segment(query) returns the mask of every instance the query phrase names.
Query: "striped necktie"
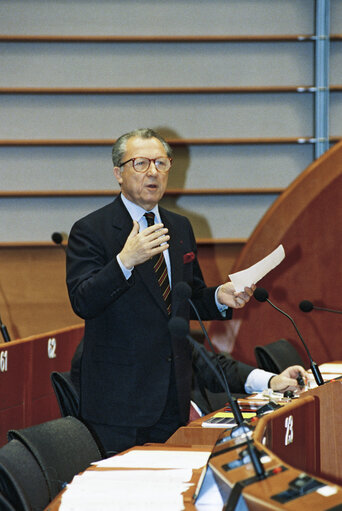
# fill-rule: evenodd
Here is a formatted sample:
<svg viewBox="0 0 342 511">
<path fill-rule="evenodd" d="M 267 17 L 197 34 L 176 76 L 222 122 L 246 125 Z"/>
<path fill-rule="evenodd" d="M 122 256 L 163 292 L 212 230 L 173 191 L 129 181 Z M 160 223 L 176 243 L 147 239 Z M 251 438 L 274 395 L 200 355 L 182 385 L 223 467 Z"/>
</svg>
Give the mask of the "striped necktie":
<svg viewBox="0 0 342 511">
<path fill-rule="evenodd" d="M 152 261 L 155 274 L 156 274 L 157 280 L 162 292 L 162 295 L 166 305 L 169 316 L 171 312 L 171 303 L 170 286 L 166 264 L 163 252 L 152 257 Z M 155 216 L 153 212 L 149 212 L 144 215 L 147 221 L 148 227 L 154 225 L 154 218 Z"/>
</svg>

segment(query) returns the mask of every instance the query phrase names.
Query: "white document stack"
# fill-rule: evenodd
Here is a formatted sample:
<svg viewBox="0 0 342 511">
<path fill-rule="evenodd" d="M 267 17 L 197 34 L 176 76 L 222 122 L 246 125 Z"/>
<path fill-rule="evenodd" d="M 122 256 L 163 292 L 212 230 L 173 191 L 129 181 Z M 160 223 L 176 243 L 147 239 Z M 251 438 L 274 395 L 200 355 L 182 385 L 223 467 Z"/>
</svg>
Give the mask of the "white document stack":
<svg viewBox="0 0 342 511">
<path fill-rule="evenodd" d="M 60 511 L 74 511 L 78 510 L 87 511 L 106 511 L 110 510 L 127 511 L 139 509 L 139 511 L 173 511 L 184 510 L 183 494 L 191 485 L 192 470 L 206 465 L 210 452 L 188 451 L 168 451 L 134 450 L 122 455 L 118 455 L 101 461 L 96 464 L 99 469 L 89 470 L 80 475 L 75 476 L 62 495 Z"/>
</svg>

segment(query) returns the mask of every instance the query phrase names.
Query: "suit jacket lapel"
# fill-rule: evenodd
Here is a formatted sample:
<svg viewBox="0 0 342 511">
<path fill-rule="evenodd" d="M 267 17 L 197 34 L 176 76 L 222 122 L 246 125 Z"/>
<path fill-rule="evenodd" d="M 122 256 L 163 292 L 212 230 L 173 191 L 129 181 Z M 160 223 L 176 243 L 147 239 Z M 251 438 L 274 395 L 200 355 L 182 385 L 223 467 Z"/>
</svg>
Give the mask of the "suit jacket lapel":
<svg viewBox="0 0 342 511">
<path fill-rule="evenodd" d="M 169 217 L 166 210 L 162 209 L 161 208 L 160 212 L 164 225 L 168 228 L 170 237 L 169 248 L 169 253 L 171 266 L 171 270 L 172 288 L 179 282 L 182 280 L 183 250 L 182 246 L 183 242 L 181 235 L 181 233 L 177 230 L 175 225 Z"/>
<path fill-rule="evenodd" d="M 121 196 L 119 195 L 112 204 L 113 205 L 112 212 L 112 224 L 115 230 L 115 238 L 121 243 L 119 244 L 123 246 L 133 226 L 132 219 L 130 216 L 121 199 Z"/>
</svg>

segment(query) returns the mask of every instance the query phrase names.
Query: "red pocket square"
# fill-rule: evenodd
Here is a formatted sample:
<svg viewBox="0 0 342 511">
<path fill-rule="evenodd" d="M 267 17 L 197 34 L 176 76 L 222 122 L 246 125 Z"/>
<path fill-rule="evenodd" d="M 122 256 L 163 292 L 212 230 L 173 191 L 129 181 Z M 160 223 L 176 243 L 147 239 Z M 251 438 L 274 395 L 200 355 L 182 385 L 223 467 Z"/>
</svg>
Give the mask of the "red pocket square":
<svg viewBox="0 0 342 511">
<path fill-rule="evenodd" d="M 184 264 L 189 263 L 195 259 L 195 256 L 194 252 L 189 252 L 183 255 L 183 262 Z"/>
</svg>

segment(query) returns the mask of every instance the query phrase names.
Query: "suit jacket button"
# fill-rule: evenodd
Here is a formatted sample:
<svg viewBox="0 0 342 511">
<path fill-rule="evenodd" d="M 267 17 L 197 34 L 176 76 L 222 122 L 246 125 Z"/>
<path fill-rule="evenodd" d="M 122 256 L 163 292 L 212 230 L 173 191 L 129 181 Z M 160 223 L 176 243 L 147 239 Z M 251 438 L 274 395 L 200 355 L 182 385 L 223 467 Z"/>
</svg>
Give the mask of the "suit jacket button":
<svg viewBox="0 0 342 511">
<path fill-rule="evenodd" d="M 170 357 L 167 357 L 167 361 L 170 362 L 172 361 L 172 356 L 168 356 Z"/>
</svg>

